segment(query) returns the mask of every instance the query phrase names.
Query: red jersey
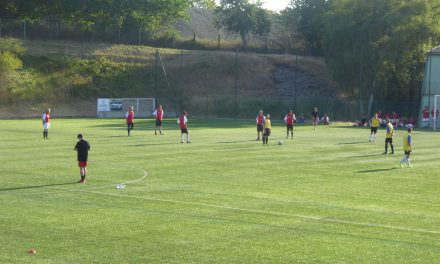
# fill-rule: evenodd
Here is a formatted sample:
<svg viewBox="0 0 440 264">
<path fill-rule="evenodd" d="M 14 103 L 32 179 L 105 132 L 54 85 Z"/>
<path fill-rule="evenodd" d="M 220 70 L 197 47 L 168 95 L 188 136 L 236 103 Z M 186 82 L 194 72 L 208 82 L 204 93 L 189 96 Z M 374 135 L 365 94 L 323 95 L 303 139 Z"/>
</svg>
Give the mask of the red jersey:
<svg viewBox="0 0 440 264">
<path fill-rule="evenodd" d="M 284 119 L 286 123 L 290 125 L 294 123 L 295 120 L 294 115 L 295 114 L 292 114 L 288 113 L 285 117 L 285 119 Z"/>
<path fill-rule="evenodd" d="M 385 116 L 385 118 L 390 119 L 391 119 L 391 114 L 390 113 L 386 113 Z"/>
<path fill-rule="evenodd" d="M 50 123 L 50 113 L 46 113 L 42 116 L 44 117 L 42 118 L 44 123 Z"/>
<path fill-rule="evenodd" d="M 162 122 L 163 116 L 163 110 L 158 110 L 158 109 L 154 112 L 156 119 L 157 120 L 161 120 Z"/>
<path fill-rule="evenodd" d="M 134 119 L 134 111 L 128 111 L 126 114 L 127 125 L 128 124 L 132 124 Z"/>
<path fill-rule="evenodd" d="M 183 129 L 187 128 L 187 119 L 185 115 L 181 115 L 179 119 L 179 125 L 181 129 Z"/>
<path fill-rule="evenodd" d="M 424 109 L 423 112 L 423 118 L 429 118 L 429 110 L 428 109 Z"/>
<path fill-rule="evenodd" d="M 382 112 L 378 112 L 377 115 L 377 116 L 380 120 L 382 117 Z"/>
<path fill-rule="evenodd" d="M 256 119 L 258 125 L 263 125 L 265 120 L 265 116 L 263 115 L 258 115 Z"/>
<path fill-rule="evenodd" d="M 396 113 L 393 114 L 393 119 L 398 119 L 399 117 L 400 116 Z"/>
</svg>

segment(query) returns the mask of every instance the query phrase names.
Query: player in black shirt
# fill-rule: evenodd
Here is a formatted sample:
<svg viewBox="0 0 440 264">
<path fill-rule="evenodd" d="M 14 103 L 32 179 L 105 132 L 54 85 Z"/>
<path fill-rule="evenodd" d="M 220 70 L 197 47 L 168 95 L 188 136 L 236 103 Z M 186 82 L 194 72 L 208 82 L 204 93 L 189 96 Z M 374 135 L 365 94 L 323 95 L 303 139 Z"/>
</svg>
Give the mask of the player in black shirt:
<svg viewBox="0 0 440 264">
<path fill-rule="evenodd" d="M 78 137 L 78 141 L 74 149 L 75 150 L 77 151 L 77 155 L 78 165 L 80 169 L 80 174 L 81 178 L 80 183 L 85 183 L 86 181 L 87 166 L 88 154 L 89 149 L 90 151 L 90 146 L 88 142 L 87 141 L 83 139 L 83 135 L 82 134 L 78 134 L 77 139 Z"/>
</svg>

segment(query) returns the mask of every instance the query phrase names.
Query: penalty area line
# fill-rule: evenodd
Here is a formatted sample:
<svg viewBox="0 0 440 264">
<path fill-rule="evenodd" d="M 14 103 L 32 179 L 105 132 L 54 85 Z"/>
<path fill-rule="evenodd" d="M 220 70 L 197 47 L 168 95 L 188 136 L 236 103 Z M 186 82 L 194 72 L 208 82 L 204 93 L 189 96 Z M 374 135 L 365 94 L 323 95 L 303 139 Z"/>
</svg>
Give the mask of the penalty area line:
<svg viewBox="0 0 440 264">
<path fill-rule="evenodd" d="M 297 214 L 293 214 L 280 212 L 251 209 L 242 208 L 219 205 L 202 203 L 181 201 L 174 200 L 168 199 L 164 199 L 141 196 L 131 195 L 112 193 L 108 193 L 96 191 L 82 190 L 68 190 L 74 192 L 82 192 L 94 194 L 121 197 L 140 199 L 162 202 L 180 204 L 193 205 L 211 208 L 223 209 L 227 210 L 261 214 L 285 217 L 292 217 L 299 218 L 321 222 L 330 223 L 351 225 L 365 227 L 369 227 L 389 229 L 403 231 L 408 232 L 412 232 L 434 234 L 439 235 L 440 231 L 435 230 L 431 230 L 416 228 L 410 228 L 398 226 L 391 225 L 370 223 L 336 219 L 317 216 L 312 216 Z"/>
</svg>

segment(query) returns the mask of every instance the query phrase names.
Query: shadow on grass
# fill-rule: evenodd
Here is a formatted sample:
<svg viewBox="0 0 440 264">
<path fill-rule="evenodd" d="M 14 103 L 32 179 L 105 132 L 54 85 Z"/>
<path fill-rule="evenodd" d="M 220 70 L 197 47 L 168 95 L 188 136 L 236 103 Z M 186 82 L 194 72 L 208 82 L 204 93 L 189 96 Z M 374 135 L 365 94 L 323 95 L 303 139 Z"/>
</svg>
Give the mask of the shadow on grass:
<svg viewBox="0 0 440 264">
<path fill-rule="evenodd" d="M 380 169 L 368 170 L 359 171 L 356 173 L 367 173 L 376 172 L 389 171 L 397 169 L 395 168 L 388 168 L 384 169 Z"/>
<path fill-rule="evenodd" d="M 365 144 L 370 142 L 364 141 L 358 141 L 356 142 L 345 142 L 337 143 L 337 145 L 343 145 L 358 144 Z"/>
<path fill-rule="evenodd" d="M 381 153 L 377 154 L 373 154 L 361 155 L 357 155 L 345 157 L 339 157 L 339 159 L 357 158 L 369 157 L 378 156 L 383 156 L 383 154 L 379 154 Z"/>
<path fill-rule="evenodd" d="M 79 182 L 68 182 L 70 183 L 66 183 L 50 184 L 43 185 L 27 186 L 20 187 L 4 188 L 0 188 L 0 191 L 7 191 L 20 190 L 29 189 L 40 188 L 56 186 L 60 186 L 76 184 Z"/>
</svg>

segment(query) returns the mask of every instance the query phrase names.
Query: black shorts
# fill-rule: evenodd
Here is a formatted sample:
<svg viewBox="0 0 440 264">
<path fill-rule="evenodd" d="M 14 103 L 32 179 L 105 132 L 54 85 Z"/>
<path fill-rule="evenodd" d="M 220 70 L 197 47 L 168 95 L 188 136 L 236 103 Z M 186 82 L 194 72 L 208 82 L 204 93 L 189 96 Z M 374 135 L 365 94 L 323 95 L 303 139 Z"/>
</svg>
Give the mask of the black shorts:
<svg viewBox="0 0 440 264">
<path fill-rule="evenodd" d="M 156 126 L 162 126 L 162 120 L 160 120 L 156 119 Z"/>
<path fill-rule="evenodd" d="M 385 144 L 389 143 L 392 144 L 393 143 L 393 139 L 391 138 L 386 138 L 385 140 Z"/>
<path fill-rule="evenodd" d="M 134 123 L 129 123 L 128 122 L 127 127 L 133 129 L 134 127 Z"/>
<path fill-rule="evenodd" d="M 270 136 L 271 130 L 270 128 L 265 128 L 264 131 L 264 136 L 268 136 L 266 137 Z"/>
<path fill-rule="evenodd" d="M 262 124 L 258 124 L 257 127 L 257 131 L 259 132 L 263 132 L 263 125 Z"/>
<path fill-rule="evenodd" d="M 188 134 L 188 132 L 187 128 L 181 128 L 181 133 L 185 133 Z"/>
<path fill-rule="evenodd" d="M 293 130 L 293 124 L 287 124 L 287 130 Z"/>
<path fill-rule="evenodd" d="M 377 133 L 377 127 L 371 127 L 371 132 L 375 134 Z"/>
<path fill-rule="evenodd" d="M 408 157 L 411 153 L 411 151 L 404 151 L 405 155 L 408 155 Z"/>
</svg>

